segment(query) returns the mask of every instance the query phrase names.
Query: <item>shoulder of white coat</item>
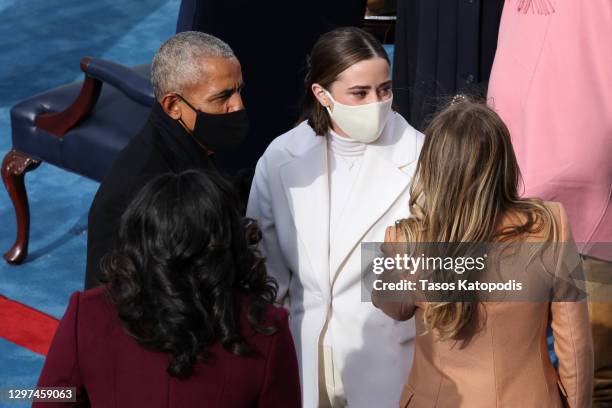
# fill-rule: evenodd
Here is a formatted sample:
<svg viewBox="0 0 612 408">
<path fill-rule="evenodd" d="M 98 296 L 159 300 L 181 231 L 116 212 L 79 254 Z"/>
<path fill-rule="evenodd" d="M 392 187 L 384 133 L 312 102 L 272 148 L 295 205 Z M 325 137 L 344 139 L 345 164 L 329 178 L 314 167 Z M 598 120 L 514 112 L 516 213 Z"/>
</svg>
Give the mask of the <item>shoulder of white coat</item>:
<svg viewBox="0 0 612 408">
<path fill-rule="evenodd" d="M 396 131 L 392 132 L 405 138 L 410 137 L 414 138 L 416 141 L 422 145 L 424 140 L 424 134 L 419 131 L 412 126 L 400 113 L 393 111 L 392 114 L 392 123 Z"/>
<path fill-rule="evenodd" d="M 425 136 L 408 123 L 403 116 L 396 112 L 391 112 L 391 119 L 389 122 L 390 128 L 385 132 L 387 137 L 393 139 L 392 143 L 394 146 L 393 153 L 394 161 L 399 164 L 406 165 L 411 163 L 417 160 L 425 140 Z"/>
<path fill-rule="evenodd" d="M 318 142 L 320 137 L 316 135 L 313 129 L 304 121 L 295 127 L 275 138 L 269 145 L 260 159 L 260 162 L 264 162 L 270 164 L 280 165 L 287 160 L 299 155 L 306 151 Z"/>
<path fill-rule="evenodd" d="M 264 153 L 266 155 L 279 150 L 288 151 L 300 150 L 300 148 L 308 145 L 312 138 L 316 136 L 313 130 L 305 120 L 295 127 L 275 138 L 269 145 Z"/>
</svg>

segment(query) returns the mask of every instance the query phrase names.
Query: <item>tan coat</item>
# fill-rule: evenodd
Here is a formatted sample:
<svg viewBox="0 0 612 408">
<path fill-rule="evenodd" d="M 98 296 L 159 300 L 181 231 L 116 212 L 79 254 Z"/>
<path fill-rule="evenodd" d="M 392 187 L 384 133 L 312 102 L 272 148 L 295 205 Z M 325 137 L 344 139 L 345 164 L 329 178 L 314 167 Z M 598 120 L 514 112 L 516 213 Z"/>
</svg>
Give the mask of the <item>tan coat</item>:
<svg viewBox="0 0 612 408">
<path fill-rule="evenodd" d="M 481 303 L 481 329 L 468 340 L 456 341 L 437 341 L 431 331 L 423 335 L 427 331 L 423 322 L 424 302 L 383 302 L 373 294 L 373 302 L 388 315 L 397 320 L 406 320 L 414 316 L 417 329 L 416 348 L 412 369 L 400 399 L 399 407 L 453 407 L 486 408 L 497 407 L 522 408 L 563 407 L 564 401 L 572 408 L 591 407 L 593 372 L 593 359 L 592 342 L 586 302 L 499 302 Z M 563 207 L 557 203 L 547 203 L 559 223 L 559 242 L 573 242 L 570 227 Z M 547 348 L 547 323 L 551 318 L 555 341 L 555 351 L 559 360 L 559 374 L 550 361 Z M 386 241 L 394 240 L 396 233 L 389 228 Z"/>
</svg>

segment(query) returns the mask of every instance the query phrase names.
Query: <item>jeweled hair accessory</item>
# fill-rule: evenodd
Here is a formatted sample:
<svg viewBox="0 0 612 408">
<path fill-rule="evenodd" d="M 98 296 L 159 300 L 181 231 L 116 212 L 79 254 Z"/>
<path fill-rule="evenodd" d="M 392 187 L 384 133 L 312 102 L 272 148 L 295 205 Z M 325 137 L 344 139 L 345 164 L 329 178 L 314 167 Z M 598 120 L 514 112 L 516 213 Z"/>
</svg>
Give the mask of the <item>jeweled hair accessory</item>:
<svg viewBox="0 0 612 408">
<path fill-rule="evenodd" d="M 467 102 L 468 100 L 466 96 L 462 94 L 457 94 L 452 98 L 451 103 L 453 105 L 458 103 Z"/>
</svg>

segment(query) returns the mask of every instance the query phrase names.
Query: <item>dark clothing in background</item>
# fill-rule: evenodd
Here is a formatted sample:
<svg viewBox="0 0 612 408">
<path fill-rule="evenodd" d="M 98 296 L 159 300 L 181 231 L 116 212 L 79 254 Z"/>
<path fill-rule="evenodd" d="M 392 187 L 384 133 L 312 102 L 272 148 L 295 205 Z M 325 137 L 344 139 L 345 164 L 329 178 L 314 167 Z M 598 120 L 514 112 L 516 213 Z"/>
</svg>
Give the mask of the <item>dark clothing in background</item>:
<svg viewBox="0 0 612 408">
<path fill-rule="evenodd" d="M 246 86 L 243 92 L 243 100 L 249 116 L 250 133 L 248 138 L 237 152 L 215 154 L 215 162 L 218 168 L 233 174 L 242 169 L 254 169 L 256 162 L 273 139 L 293 127 L 299 116 L 299 103 L 302 96 L 306 57 L 320 35 L 335 28 L 345 26 L 361 26 L 365 12 L 366 0 L 321 0 L 299 1 L 271 0 L 264 1 L 242 0 L 226 1 L 216 0 L 183 1 L 181 8 L 193 8 L 193 13 L 185 12 L 180 15 L 193 16 L 193 21 L 178 21 L 177 33 L 189 27 L 193 30 L 205 32 L 217 36 L 231 46 L 241 63 Z M 249 189 L 252 172 L 246 170 L 241 174 L 250 178 L 242 183 Z"/>
<path fill-rule="evenodd" d="M 170 172 L 178 173 L 185 170 L 196 169 L 207 171 L 215 171 L 209 156 L 184 129 L 178 122 L 167 116 L 160 105 L 156 103 L 144 128 L 121 152 L 102 182 L 96 194 L 90 209 L 88 219 L 87 263 L 85 283 L 86 290 L 99 284 L 100 272 L 100 261 L 103 256 L 112 250 L 118 231 L 120 218 L 134 196 L 147 182 L 159 175 Z"/>
<path fill-rule="evenodd" d="M 486 89 L 495 53 L 499 26 L 504 0 L 402 0 L 398 2 L 393 71 L 394 93 L 394 107 L 400 113 L 417 129 L 423 129 L 426 122 L 437 109 L 439 104 L 446 101 L 445 97 L 451 96 L 457 93 L 466 93 L 479 96 L 486 96 Z"/>
</svg>

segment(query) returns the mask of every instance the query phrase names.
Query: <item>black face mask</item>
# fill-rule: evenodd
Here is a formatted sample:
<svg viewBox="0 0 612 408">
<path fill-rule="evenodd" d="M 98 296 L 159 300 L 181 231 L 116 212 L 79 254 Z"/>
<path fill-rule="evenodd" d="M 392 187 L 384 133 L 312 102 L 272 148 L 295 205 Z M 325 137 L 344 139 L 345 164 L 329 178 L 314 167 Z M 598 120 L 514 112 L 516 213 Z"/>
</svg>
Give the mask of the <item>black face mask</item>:
<svg viewBox="0 0 612 408">
<path fill-rule="evenodd" d="M 194 107 L 184 98 L 178 94 L 176 95 L 187 104 L 196 114 L 196 119 L 192 135 L 197 141 L 209 150 L 213 152 L 220 152 L 233 150 L 239 147 L 246 138 L 249 128 L 249 124 L 248 117 L 245 109 L 223 114 L 210 114 L 199 110 Z"/>
</svg>

